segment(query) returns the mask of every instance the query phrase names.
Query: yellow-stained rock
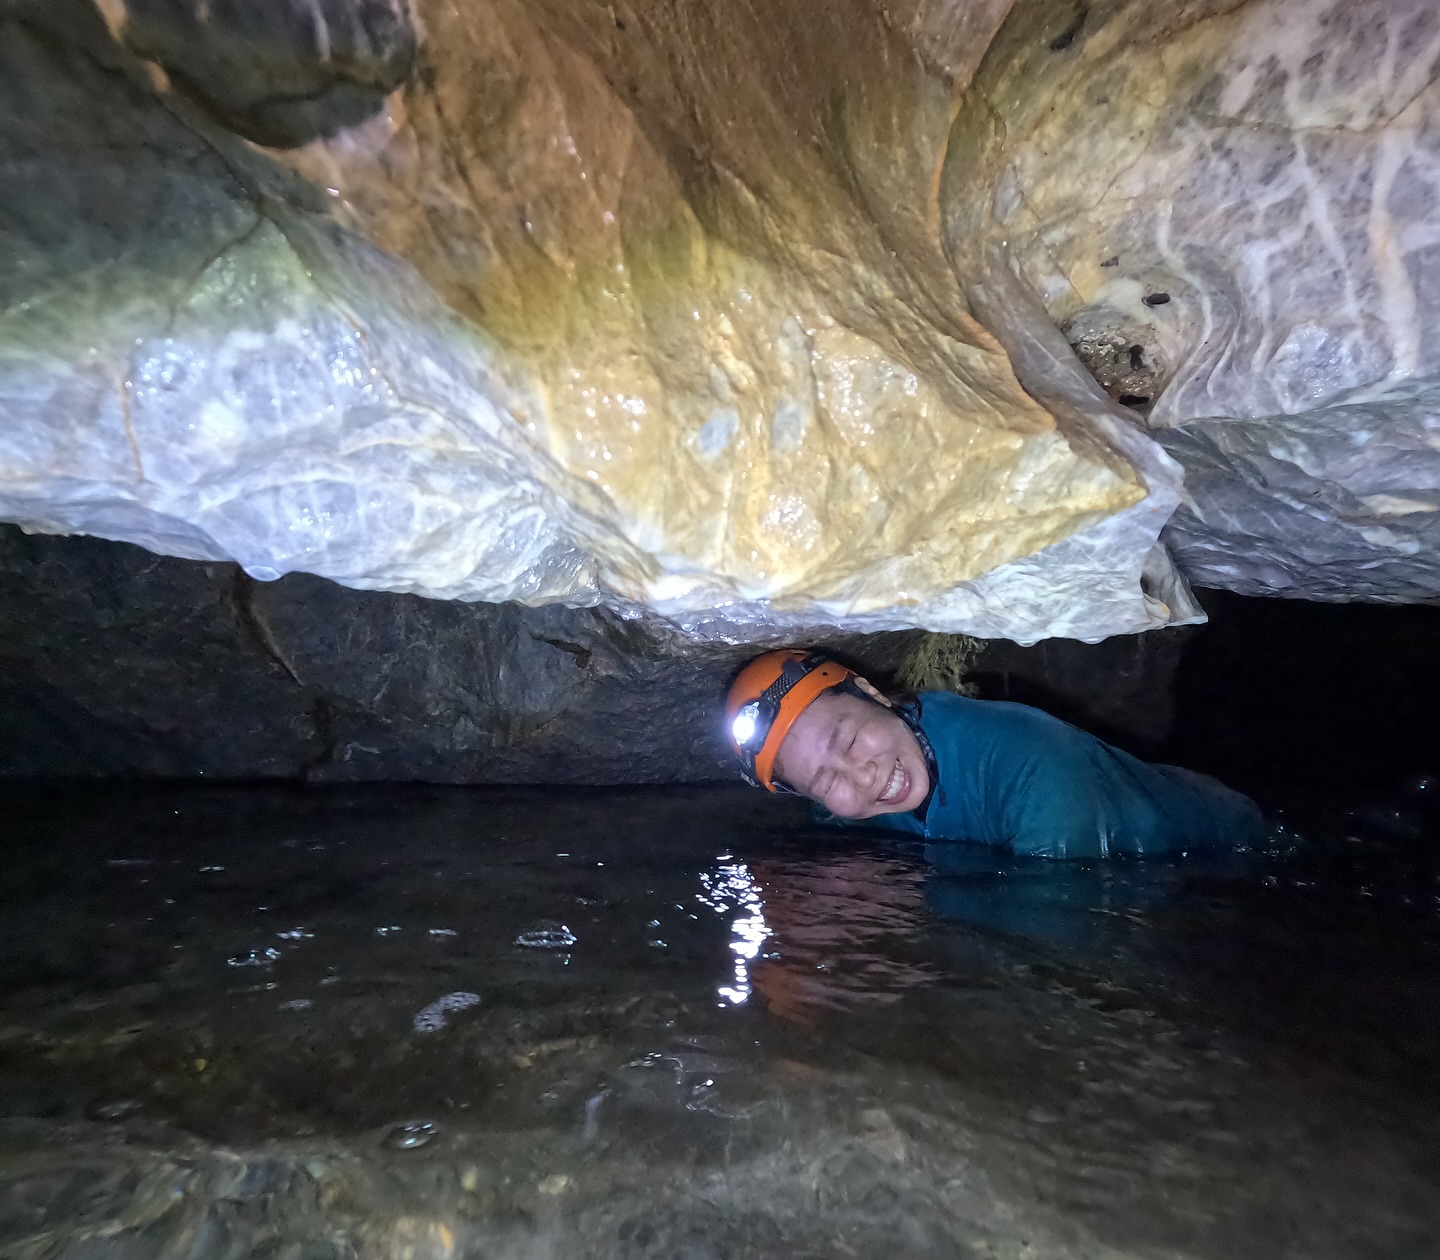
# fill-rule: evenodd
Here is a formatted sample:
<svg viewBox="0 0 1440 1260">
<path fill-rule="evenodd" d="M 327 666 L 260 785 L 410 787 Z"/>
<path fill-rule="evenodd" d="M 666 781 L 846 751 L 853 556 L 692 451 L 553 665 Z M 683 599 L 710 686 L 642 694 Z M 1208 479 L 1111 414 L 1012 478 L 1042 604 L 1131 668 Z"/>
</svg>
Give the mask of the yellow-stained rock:
<svg viewBox="0 0 1440 1260">
<path fill-rule="evenodd" d="M 1015 375 L 1026 324 L 984 314 L 985 232 L 970 259 L 941 198 L 972 79 L 1011 2 L 773 0 L 761 13 L 742 3 L 418 0 L 412 33 L 393 32 L 403 6 L 387 10 L 368 45 L 341 30 L 342 0 L 324 0 L 330 53 L 311 66 L 285 0 L 279 0 L 270 44 L 247 32 L 245 74 L 272 59 L 277 80 L 375 102 L 368 118 L 325 126 L 299 147 L 272 147 L 310 122 L 236 87 L 241 36 L 211 21 L 185 26 L 148 1 L 106 9 L 109 34 L 162 67 L 167 84 L 148 106 L 138 85 L 125 107 L 165 109 L 226 154 L 227 176 L 259 194 L 260 221 L 218 250 L 231 269 L 200 273 L 221 307 L 196 308 L 193 269 L 165 277 L 184 315 L 163 330 L 206 364 L 280 353 L 292 370 L 302 329 L 334 376 L 336 328 L 345 339 L 342 392 L 293 387 L 286 421 L 247 446 L 256 400 L 198 370 L 192 398 L 101 394 L 97 378 L 150 380 L 158 328 L 125 302 L 79 312 L 98 329 L 93 405 L 126 440 L 111 470 L 77 468 L 125 506 L 53 505 L 53 464 L 0 487 L 0 513 L 39 528 L 81 528 L 184 554 L 235 556 L 259 577 L 304 568 L 348 583 L 453 597 L 645 605 L 684 626 L 740 634 L 836 622 L 867 629 L 916 625 L 1030 639 L 1058 632 L 1090 638 L 1188 618 L 1196 611 L 1154 542 L 1179 493 L 1174 465 L 1119 419 L 1093 384 L 1060 400 Z M 148 452 L 198 408 L 217 436 L 192 439 L 183 477 Z M 224 480 L 227 464 L 252 488 L 244 513 L 195 487 Z M 378 274 L 363 255 L 370 243 L 415 272 Z M 994 146 L 972 145 L 976 184 L 995 174 Z M 424 305 L 427 290 L 463 320 L 451 329 Z M 349 396 L 366 374 L 384 383 L 384 399 Z M 216 134 L 219 125 L 271 144 L 246 150 Z M 182 143 L 171 123 L 150 154 Z M 163 214 L 131 226 L 153 234 Z"/>
</svg>

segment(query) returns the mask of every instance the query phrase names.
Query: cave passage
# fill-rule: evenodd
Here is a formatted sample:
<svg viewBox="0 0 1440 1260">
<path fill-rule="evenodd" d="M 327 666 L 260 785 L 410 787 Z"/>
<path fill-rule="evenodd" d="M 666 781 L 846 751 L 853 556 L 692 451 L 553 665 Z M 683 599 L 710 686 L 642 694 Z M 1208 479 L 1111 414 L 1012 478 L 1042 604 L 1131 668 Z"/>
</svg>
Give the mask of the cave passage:
<svg viewBox="0 0 1440 1260">
<path fill-rule="evenodd" d="M 1264 848 L 1217 858 L 1065 865 L 817 829 L 803 804 L 712 780 L 734 770 L 712 747 L 728 652 L 652 659 L 598 614 L 446 604 L 289 578 L 262 591 L 227 565 L 198 566 L 88 539 L 21 539 L 12 530 L 0 687 L 6 863 L 0 896 L 0 1255 L 56 1257 L 632 1257 L 1027 1256 L 1359 1257 L 1428 1255 L 1439 1224 L 1440 868 L 1434 607 L 1324 605 L 1202 592 L 1210 623 L 1095 644 L 959 645 L 980 695 L 1034 703 L 1138 753 L 1212 772 L 1263 802 L 1272 825 Z M 851 641 L 888 682 L 915 638 Z M 548 786 L 381 782 L 390 779 L 552 776 Z M 673 782 L 600 788 L 573 779 L 624 772 Z M 319 711 L 326 755 L 294 732 Z"/>
<path fill-rule="evenodd" d="M 599 1257 L 964 1256 L 1423 1256 L 1440 1226 L 1435 1125 L 1440 1038 L 1433 993 L 1440 960 L 1434 852 L 1427 845 L 1277 838 L 1271 850 L 1208 863 L 1025 864 L 948 845 L 925 850 L 814 831 L 805 811 L 739 787 L 620 789 L 134 785 L 9 786 L 0 798 L 7 819 L 0 999 L 0 1243 L 13 1256 L 592 1256 Z"/>
<path fill-rule="evenodd" d="M 1440 338 L 1440 4 L 1415 0 L 0 0 L 0 1260 L 1409 1260 L 1440 1255 Z M 781 643 L 825 648 L 886 689 L 962 691 L 1035 705 L 1143 758 L 1212 773 L 1264 806 L 1265 839 L 1216 855 L 1062 864 L 817 828 L 804 805 L 740 787 L 720 703 L 743 661 Z M 1033 757 L 965 753 L 948 765 L 1009 768 L 1063 826 L 1082 812 Z M 877 796 L 897 811 L 920 792 L 923 743 L 907 730 Z"/>
</svg>

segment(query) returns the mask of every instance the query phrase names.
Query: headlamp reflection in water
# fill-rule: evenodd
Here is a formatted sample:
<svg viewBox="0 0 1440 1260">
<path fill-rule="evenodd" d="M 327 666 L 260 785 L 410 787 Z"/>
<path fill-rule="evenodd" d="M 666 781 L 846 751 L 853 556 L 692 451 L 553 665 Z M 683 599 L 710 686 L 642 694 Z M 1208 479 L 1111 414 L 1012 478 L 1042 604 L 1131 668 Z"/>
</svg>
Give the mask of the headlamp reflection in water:
<svg viewBox="0 0 1440 1260">
<path fill-rule="evenodd" d="M 750 965 L 759 955 L 766 941 L 773 933 L 765 918 L 760 890 L 745 863 L 720 865 L 714 872 L 701 872 L 700 879 L 704 890 L 696 899 L 722 915 L 732 915 L 730 950 L 733 956 L 733 982 L 719 986 L 717 992 L 725 1005 L 743 1005 L 751 994 Z"/>
</svg>

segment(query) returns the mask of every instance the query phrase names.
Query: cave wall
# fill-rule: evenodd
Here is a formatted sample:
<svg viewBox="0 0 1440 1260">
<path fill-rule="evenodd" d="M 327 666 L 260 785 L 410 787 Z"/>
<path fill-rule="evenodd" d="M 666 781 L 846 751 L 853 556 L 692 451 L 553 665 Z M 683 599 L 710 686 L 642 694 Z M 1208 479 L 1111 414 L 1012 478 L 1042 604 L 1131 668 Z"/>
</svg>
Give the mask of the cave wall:
<svg viewBox="0 0 1440 1260">
<path fill-rule="evenodd" d="M 692 640 L 653 617 L 627 620 L 607 610 L 480 604 L 348 589 L 304 574 L 259 584 L 232 563 L 183 561 L 100 539 L 34 536 L 0 525 L 0 777 L 121 777 L 581 784 L 731 781 L 736 774 L 718 716 L 726 683 L 754 647 Z M 1440 620 L 1437 607 L 1329 606 L 1202 591 L 1208 624 L 1112 638 L 1094 646 L 1060 638 L 1028 647 L 1002 641 L 984 643 L 964 667 L 964 680 L 980 697 L 1035 705 L 1139 755 L 1208 770 L 1268 801 L 1328 803 L 1395 791 L 1408 774 L 1440 773 L 1440 743 L 1430 719 L 1440 702 L 1440 674 L 1432 650 Z M 833 635 L 828 644 L 886 686 L 930 655 L 924 636 L 900 632 L 875 636 Z"/>
<path fill-rule="evenodd" d="M 0 777 L 123 777 L 575 784 L 729 781 L 737 774 L 718 719 L 728 679 L 756 650 L 752 645 L 694 641 L 653 617 L 624 618 L 608 610 L 485 604 L 353 590 L 304 574 L 260 584 L 233 563 L 185 561 L 102 540 L 28 535 L 0 525 Z M 1001 642 L 986 645 L 967 675 L 983 697 L 1031 702 L 1142 754 L 1160 751 L 1172 730 L 1175 673 L 1191 631 L 1182 629 L 1086 645 L 1061 639 L 1028 649 Z M 883 685 L 890 685 L 921 642 L 913 631 L 861 636 L 830 633 L 820 641 Z"/>
<path fill-rule="evenodd" d="M 0 0 L 0 516 L 30 532 L 5 531 L 7 710 L 14 772 L 96 767 L 139 773 L 631 781 L 729 774 L 703 711 L 748 644 L 924 627 L 1021 642 L 1119 637 L 1112 648 L 990 648 L 995 694 L 1038 700 L 1134 747 L 1162 744 L 1177 637 L 1130 638 L 1203 618 L 1185 578 L 1250 594 L 1420 602 L 1437 600 L 1440 244 L 1433 198 L 1440 119 L 1440 14 L 1428 0 L 932 0 L 684 4 L 558 0 Z M 146 551 L 112 550 L 46 533 L 125 540 Z M 877 639 L 877 672 L 902 648 Z"/>
<path fill-rule="evenodd" d="M 232 563 L 193 562 L 157 556 L 138 547 L 83 538 L 28 537 L 15 527 L 0 527 L 0 776 L 283 778 L 313 782 L 396 781 L 589 784 L 730 780 L 735 768 L 717 714 L 729 677 L 754 650 L 742 645 L 694 645 L 658 622 L 628 621 L 607 610 L 482 604 L 353 591 L 305 574 L 259 584 Z M 833 636 L 832 645 L 883 678 L 895 669 L 911 635 Z"/>
<path fill-rule="evenodd" d="M 1003 233 L 1004 252 L 1091 372 L 1185 468 L 1185 495 L 1163 537 L 1183 571 L 1199 586 L 1328 601 L 1433 602 L 1440 593 L 1440 257 L 1440 9 L 1430 0 L 1220 0 L 1180 6 L 1109 3 L 1082 6 L 1070 41 L 1057 52 L 1012 23 L 1003 29 L 972 89 L 975 109 L 961 108 L 944 193 L 953 241 L 972 241 L 989 226 Z M 1004 174 L 978 188 L 998 154 Z M 991 125 L 965 128 L 989 104 Z"/>
</svg>

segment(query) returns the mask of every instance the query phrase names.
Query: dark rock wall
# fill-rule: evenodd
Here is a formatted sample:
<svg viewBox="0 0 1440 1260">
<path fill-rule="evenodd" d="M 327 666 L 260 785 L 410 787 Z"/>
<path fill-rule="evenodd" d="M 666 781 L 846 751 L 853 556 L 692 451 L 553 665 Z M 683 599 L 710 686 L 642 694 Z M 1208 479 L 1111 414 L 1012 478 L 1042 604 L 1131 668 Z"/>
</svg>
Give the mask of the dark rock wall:
<svg viewBox="0 0 1440 1260">
<path fill-rule="evenodd" d="M 1003 640 L 989 643 L 974 664 L 974 683 L 981 697 L 1026 703 L 1050 712 L 1144 758 L 1164 756 L 1176 733 L 1176 680 L 1187 647 L 1205 628 L 1182 627 L 1118 637 L 1093 644 L 1054 638 L 1026 648 Z"/>
<path fill-rule="evenodd" d="M 567 784 L 690 782 L 734 778 L 718 715 L 726 682 L 754 645 L 696 644 L 603 611 L 479 604 L 354 591 L 304 574 L 258 584 L 232 564 L 183 561 L 96 539 L 34 536 L 0 525 L 0 777 L 79 776 Z M 985 646 L 969 675 L 982 697 L 1034 704 L 1138 754 L 1210 771 L 1266 799 L 1383 788 L 1407 774 L 1440 769 L 1440 740 L 1432 719 L 1440 704 L 1440 671 L 1431 648 L 1440 630 L 1440 608 L 1320 605 L 1210 593 L 1204 595 L 1211 624 L 1085 644 L 1055 639 L 1027 648 L 996 641 Z M 902 634 L 838 639 L 830 644 L 885 685 L 916 640 Z"/>
<path fill-rule="evenodd" d="M 505 783 L 640 783 L 729 779 L 734 766 L 721 737 L 718 709 L 728 678 L 754 647 L 682 644 L 607 611 L 434 601 L 413 596 L 357 592 L 303 574 L 260 585 L 231 564 L 182 561 L 95 539 L 31 536 L 0 526 L 0 775 L 110 775 Z M 838 639 L 835 644 L 882 677 L 897 665 L 909 635 Z"/>
<path fill-rule="evenodd" d="M 691 782 L 733 778 L 734 766 L 720 733 L 719 706 L 730 675 L 758 649 L 752 645 L 697 644 L 605 611 L 481 604 L 355 591 L 304 574 L 259 584 L 234 565 L 163 558 L 134 546 L 78 537 L 27 536 L 14 526 L 0 526 L 0 776 L 130 776 L 511 783 Z M 976 665 L 981 695 L 1031 702 L 1144 754 L 1158 749 L 1170 731 L 1173 678 L 1185 631 L 1114 639 L 1096 646 L 1056 640 L 1029 649 L 993 642 Z M 829 645 L 885 685 L 916 638 L 909 633 L 832 639 Z"/>
<path fill-rule="evenodd" d="M 707 781 L 735 776 L 718 712 L 728 679 L 756 646 L 694 643 L 604 610 L 469 603 L 355 591 L 303 574 L 259 584 L 233 564 L 183 561 L 99 539 L 29 535 L 0 525 L 0 776 L 121 776 L 244 779 L 588 784 Z M 1089 645 L 1056 640 L 1028 649 L 992 642 L 975 666 L 981 695 L 1034 703 L 1143 755 L 1160 749 L 1171 729 L 1173 680 L 1185 631 L 1170 631 Z M 913 634 L 835 637 L 828 644 L 885 686 L 916 639 Z"/>
</svg>

